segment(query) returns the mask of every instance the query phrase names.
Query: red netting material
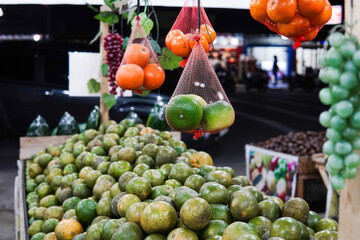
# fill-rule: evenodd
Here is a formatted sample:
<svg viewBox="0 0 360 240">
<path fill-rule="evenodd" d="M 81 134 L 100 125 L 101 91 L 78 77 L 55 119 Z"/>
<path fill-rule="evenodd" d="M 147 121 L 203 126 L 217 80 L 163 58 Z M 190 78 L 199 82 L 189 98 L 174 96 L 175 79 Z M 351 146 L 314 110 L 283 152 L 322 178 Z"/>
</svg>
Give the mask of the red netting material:
<svg viewBox="0 0 360 240">
<path fill-rule="evenodd" d="M 165 79 L 165 72 L 161 66 L 148 38 L 141 25 L 138 18 L 129 38 L 125 53 L 117 73 L 116 76 L 116 80 L 119 87 L 126 90 L 131 90 L 141 94 L 142 92 L 159 88 L 163 83 Z"/>
<path fill-rule="evenodd" d="M 202 133 L 215 133 L 231 126 L 235 119 L 235 113 L 233 108 L 223 89 L 207 55 L 201 44 L 198 42 L 193 49 L 175 90 L 166 108 L 166 119 L 170 127 L 177 131 L 187 132 L 195 134 L 194 139 L 202 135 Z"/>
<path fill-rule="evenodd" d="M 200 41 L 204 48 L 207 53 L 210 50 L 214 41 L 216 37 L 216 33 L 211 24 L 204 9 L 200 2 L 200 10 L 198 0 L 186 0 L 184 5 L 181 10 L 176 20 L 168 34 L 165 40 L 166 46 L 176 55 L 182 57 L 186 59 L 190 56 L 191 52 L 197 41 Z M 186 63 L 186 60 L 181 62 L 179 66 L 184 67 Z"/>
<path fill-rule="evenodd" d="M 198 28 L 198 1 L 196 0 L 186 0 L 177 18 L 170 31 L 173 30 L 181 30 L 184 34 L 191 33 L 195 33 L 195 32 Z M 212 28 L 212 26 L 202 5 L 201 3 L 200 6 L 200 12 L 201 10 L 200 19 L 200 25 L 205 24 L 206 24 Z"/>
<path fill-rule="evenodd" d="M 295 49 L 301 46 L 301 43 L 315 39 L 320 30 L 330 19 L 332 15 L 332 8 L 330 2 L 327 0 L 316 0 L 313 6 L 306 5 L 304 1 L 300 2 L 293 0 L 282 1 L 280 0 L 251 0 L 250 5 L 250 12 L 253 18 L 258 21 L 267 26 L 270 30 L 288 38 L 294 40 L 293 48 Z"/>
</svg>

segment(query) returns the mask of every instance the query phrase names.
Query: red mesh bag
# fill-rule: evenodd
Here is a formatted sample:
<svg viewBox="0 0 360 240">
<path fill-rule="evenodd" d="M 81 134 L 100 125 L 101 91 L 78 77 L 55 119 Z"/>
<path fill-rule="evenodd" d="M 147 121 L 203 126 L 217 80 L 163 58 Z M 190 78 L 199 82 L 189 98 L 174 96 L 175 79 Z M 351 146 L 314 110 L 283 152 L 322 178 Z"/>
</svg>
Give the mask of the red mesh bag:
<svg viewBox="0 0 360 240">
<path fill-rule="evenodd" d="M 122 61 L 116 75 L 116 82 L 119 87 L 125 90 L 132 90 L 141 95 L 143 92 L 153 90 L 159 88 L 163 83 L 165 79 L 165 73 L 158 60 L 156 55 L 151 46 L 150 42 L 141 25 L 138 18 L 133 29 Z"/>
<path fill-rule="evenodd" d="M 207 53 L 211 49 L 213 41 L 216 39 L 216 33 L 213 28 L 210 22 L 204 9 L 200 2 L 200 13 L 198 10 L 198 0 L 186 0 L 184 5 L 181 10 L 174 24 L 171 29 L 167 35 L 165 42 L 167 47 L 176 55 L 185 58 L 185 59 L 189 57 L 193 48 L 198 41 L 200 41 L 204 49 Z M 184 68 L 186 61 L 179 64 Z M 200 15 L 200 30 L 199 27 L 199 13 Z"/>
<path fill-rule="evenodd" d="M 204 133 L 216 133 L 231 126 L 235 119 L 235 112 L 224 91 L 202 45 L 198 42 L 194 47 L 192 52 L 184 69 L 177 86 L 166 108 L 165 114 L 167 122 L 171 128 L 177 131 L 195 133 L 194 139 L 196 139 Z"/>
<path fill-rule="evenodd" d="M 327 0 L 251 0 L 250 5 L 250 12 L 253 18 L 267 26 L 272 31 L 289 38 L 294 41 L 293 47 L 297 48 L 301 46 L 301 42 L 314 40 L 323 25 L 329 21 L 332 15 L 332 8 L 330 2 Z"/>
</svg>

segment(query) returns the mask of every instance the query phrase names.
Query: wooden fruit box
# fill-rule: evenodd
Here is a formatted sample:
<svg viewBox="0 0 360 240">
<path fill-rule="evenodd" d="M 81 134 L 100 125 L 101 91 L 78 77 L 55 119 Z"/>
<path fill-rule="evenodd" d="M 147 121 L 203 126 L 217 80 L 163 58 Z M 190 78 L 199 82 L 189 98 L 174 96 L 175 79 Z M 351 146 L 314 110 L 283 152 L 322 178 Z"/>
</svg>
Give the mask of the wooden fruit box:
<svg viewBox="0 0 360 240">
<path fill-rule="evenodd" d="M 26 160 L 30 159 L 33 154 L 45 149 L 49 144 L 58 145 L 64 144 L 66 139 L 72 136 L 47 136 L 45 137 L 20 137 L 20 144 L 18 166 L 18 176 L 16 177 L 14 193 L 15 194 L 14 203 L 15 215 L 16 239 L 27 240 L 29 239 L 28 230 L 28 220 L 26 198 L 25 181 L 25 166 Z"/>
<path fill-rule="evenodd" d="M 19 157 L 18 164 L 18 174 L 15 181 L 14 192 L 14 196 L 15 228 L 15 239 L 24 240 L 29 240 L 28 229 L 28 220 L 26 199 L 25 180 L 25 168 L 26 160 L 29 160 L 33 154 L 43 150 L 50 144 L 57 145 L 61 145 L 65 143 L 66 139 L 70 138 L 72 136 L 48 136 L 44 137 L 21 137 L 19 141 L 20 141 Z M 174 138 L 181 140 L 181 132 L 171 132 Z"/>
<path fill-rule="evenodd" d="M 346 180 L 346 185 L 340 192 L 339 223 L 338 240 L 344 240 L 357 239 L 360 234 L 360 230 L 359 226 L 360 222 L 360 207 L 359 203 L 360 199 L 360 166 L 359 166 L 357 175 L 354 179 Z M 324 184 L 328 186 L 330 182 L 325 166 L 326 162 L 325 155 L 323 154 L 317 154 L 313 156 L 313 160 L 322 177 L 324 181 Z M 360 151 L 356 151 L 357 154 L 360 154 Z"/>
<path fill-rule="evenodd" d="M 299 156 L 298 174 L 316 174 L 317 172 L 317 168 L 316 170 L 315 164 L 312 160 L 312 156 L 301 156 L 300 158 Z"/>
</svg>

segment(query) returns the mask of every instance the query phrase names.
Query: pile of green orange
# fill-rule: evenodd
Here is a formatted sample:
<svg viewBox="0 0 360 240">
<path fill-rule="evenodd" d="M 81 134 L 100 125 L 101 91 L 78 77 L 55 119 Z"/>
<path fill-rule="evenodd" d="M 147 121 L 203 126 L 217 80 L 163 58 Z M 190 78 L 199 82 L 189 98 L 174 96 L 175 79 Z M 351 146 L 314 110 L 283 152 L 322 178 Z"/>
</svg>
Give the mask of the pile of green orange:
<svg viewBox="0 0 360 240">
<path fill-rule="evenodd" d="M 26 198 L 29 221 L 28 232 L 32 240 L 66 239 L 83 240 L 160 240 L 164 239 L 193 240 L 203 239 L 212 240 L 220 239 L 227 240 L 239 239 L 302 240 L 337 239 L 338 223 L 330 219 L 321 219 L 316 213 L 309 210 L 309 206 L 304 200 L 297 198 L 283 203 L 280 198 L 267 196 L 256 189 L 247 177 L 235 175 L 233 168 L 212 166 L 212 159 L 209 154 L 187 148 L 183 141 L 174 139 L 170 132 L 162 132 L 145 127 L 140 124 L 134 125 L 130 120 L 123 120 L 118 124 L 113 121 L 103 124 L 99 130 L 87 130 L 83 133 L 74 135 L 61 146 L 48 146 L 45 150 L 34 155 L 26 164 Z"/>
<path fill-rule="evenodd" d="M 214 102 L 208 103 L 200 96 L 193 94 L 188 94 L 186 95 L 177 95 L 171 99 L 166 108 L 165 116 L 167 121 L 171 128 L 177 131 L 189 132 L 199 130 L 205 132 L 217 132 L 229 127 L 233 124 L 235 117 L 235 113 L 232 107 L 228 102 L 221 100 Z"/>
</svg>

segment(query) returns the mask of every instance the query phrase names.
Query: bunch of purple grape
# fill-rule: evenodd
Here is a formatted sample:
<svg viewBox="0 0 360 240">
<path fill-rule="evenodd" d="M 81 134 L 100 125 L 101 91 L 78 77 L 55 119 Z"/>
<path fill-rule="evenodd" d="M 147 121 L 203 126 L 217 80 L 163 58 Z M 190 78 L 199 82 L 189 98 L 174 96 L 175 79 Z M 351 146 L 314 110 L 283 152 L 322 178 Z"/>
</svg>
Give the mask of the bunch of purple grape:
<svg viewBox="0 0 360 240">
<path fill-rule="evenodd" d="M 110 31 L 107 36 L 104 37 L 104 47 L 106 51 L 106 63 L 108 66 L 108 79 L 110 86 L 110 93 L 114 95 L 118 94 L 117 93 L 117 86 L 115 78 L 116 74 L 121 62 L 123 55 L 122 46 L 123 42 L 123 38 L 117 33 L 113 34 Z"/>
</svg>

